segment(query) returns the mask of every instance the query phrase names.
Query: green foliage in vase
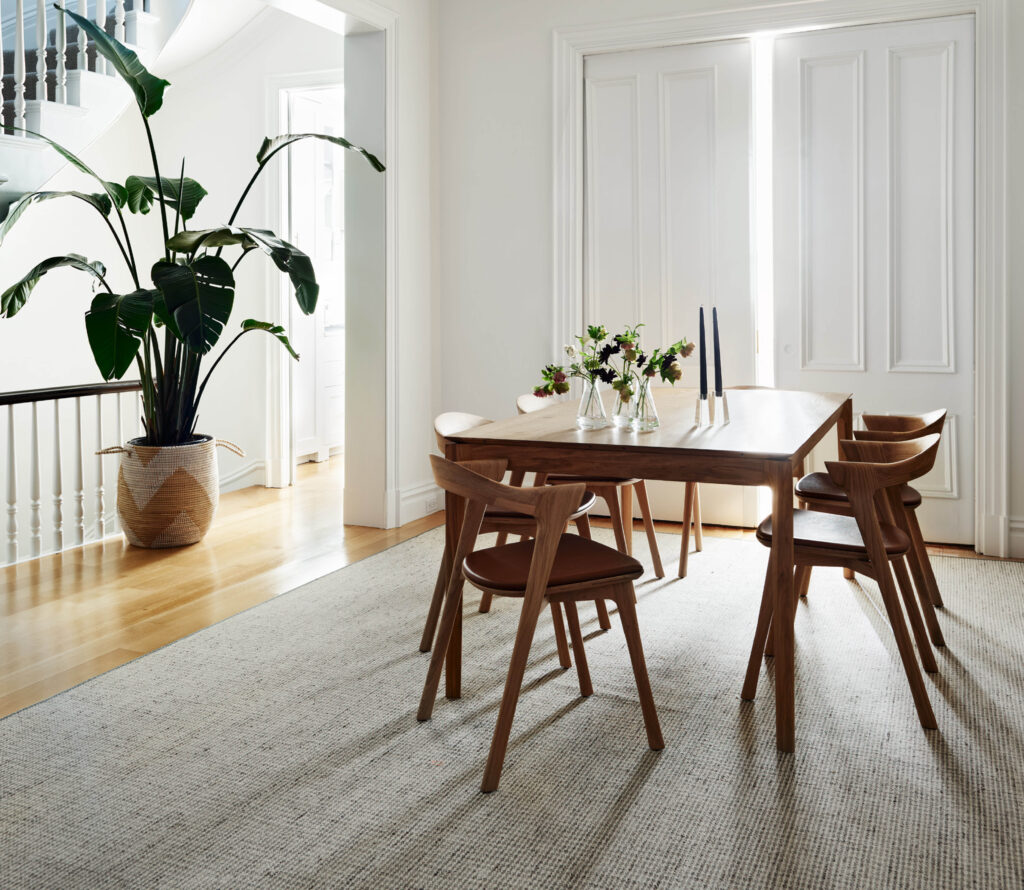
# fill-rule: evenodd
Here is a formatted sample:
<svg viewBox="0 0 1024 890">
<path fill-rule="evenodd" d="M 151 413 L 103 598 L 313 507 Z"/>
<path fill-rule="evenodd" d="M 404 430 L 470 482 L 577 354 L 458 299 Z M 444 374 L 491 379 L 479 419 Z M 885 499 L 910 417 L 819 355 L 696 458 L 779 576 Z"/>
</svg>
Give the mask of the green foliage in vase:
<svg viewBox="0 0 1024 890">
<path fill-rule="evenodd" d="M 203 363 L 227 328 L 235 301 L 235 269 L 251 252 L 263 253 L 291 280 L 299 309 L 308 316 L 316 310 L 319 288 L 310 257 L 269 230 L 234 224 L 254 183 L 273 157 L 301 139 L 319 139 L 362 156 L 378 173 L 386 168 L 373 154 L 341 137 L 315 133 L 287 134 L 265 139 L 256 154 L 256 168 L 225 224 L 195 231 L 186 228 L 208 191 L 186 175 L 184 161 L 177 177 L 163 177 L 148 118 L 160 110 L 169 82 L 148 72 L 135 53 L 88 20 L 56 4 L 93 42 L 97 51 L 132 90 L 147 140 L 153 169 L 153 176 L 130 175 L 122 183 L 105 180 L 73 153 L 47 137 L 30 133 L 47 143 L 69 163 L 99 184 L 100 192 L 32 192 L 13 203 L 0 227 L 0 243 L 28 209 L 42 201 L 70 197 L 89 204 L 109 231 L 135 286 L 129 293 L 116 294 L 108 283 L 105 264 L 74 254 L 46 258 L 0 295 L 0 317 L 13 317 L 23 308 L 39 281 L 54 268 L 69 267 L 89 274 L 100 289 L 85 314 L 86 333 L 96 364 L 105 380 L 120 379 L 135 365 L 142 385 L 144 440 L 146 445 L 175 445 L 194 439 L 200 401 L 211 375 L 234 344 L 247 333 L 261 331 L 277 339 L 295 360 L 299 358 L 281 325 L 249 318 L 201 378 Z M 150 281 L 144 284 L 145 267 L 135 254 L 125 214 L 156 214 L 163 231 L 164 252 L 148 269 Z M 221 256 L 226 247 L 240 251 L 232 264 Z"/>
<path fill-rule="evenodd" d="M 593 381 L 600 380 L 610 385 L 616 391 L 621 402 L 629 403 L 642 383 L 658 376 L 664 381 L 673 384 L 683 376 L 677 358 L 690 356 L 695 346 L 684 338 L 664 348 L 657 348 L 648 357 L 640 344 L 640 329 L 645 325 L 637 324 L 610 338 L 607 329 L 602 325 L 589 325 L 586 334 L 576 337 L 579 347 L 567 345 L 565 351 L 572 363 L 567 367 L 559 365 L 547 365 L 542 371 L 543 383 L 534 389 L 534 395 L 542 397 L 569 392 L 569 379 L 573 377 Z"/>
</svg>

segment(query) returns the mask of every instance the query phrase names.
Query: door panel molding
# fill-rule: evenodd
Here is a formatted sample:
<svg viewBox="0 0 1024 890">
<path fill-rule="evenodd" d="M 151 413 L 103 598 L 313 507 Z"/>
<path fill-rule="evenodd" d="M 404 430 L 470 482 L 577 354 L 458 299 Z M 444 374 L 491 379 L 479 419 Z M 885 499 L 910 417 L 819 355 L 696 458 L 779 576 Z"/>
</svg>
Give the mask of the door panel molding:
<svg viewBox="0 0 1024 890">
<path fill-rule="evenodd" d="M 583 238 L 583 66 L 585 55 L 741 37 L 754 32 L 806 27 L 858 25 L 967 14 L 975 17 L 975 319 L 975 410 L 976 550 L 996 556 L 1008 556 L 1010 534 L 1009 509 L 1009 335 L 1006 277 L 1006 110 L 1007 0 L 823 0 L 810 8 L 803 2 L 712 12 L 698 12 L 657 19 L 639 19 L 558 29 L 553 32 L 553 355 L 567 341 L 582 320 Z"/>
<path fill-rule="evenodd" d="M 802 370 L 864 371 L 865 286 L 864 211 L 864 52 L 860 52 L 830 54 L 801 59 L 799 85 L 800 150 L 799 213 L 800 287 L 799 296 L 800 340 L 800 366 Z M 819 300 L 828 307 L 844 301 L 849 307 L 849 324 L 843 328 L 830 323 L 829 313 L 821 312 L 822 320 L 818 322 L 814 304 Z M 850 111 L 843 133 L 823 131 L 830 123 L 840 127 L 835 108 Z M 849 69 L 849 83 L 819 82 L 843 66 Z M 849 144 L 852 157 L 844 158 L 837 149 Z M 839 213 L 830 212 L 831 207 L 839 205 Z M 815 75 L 823 71 L 816 88 Z M 824 198 L 820 203 L 812 199 L 820 194 Z M 824 123 L 821 129 L 817 125 L 819 116 Z"/>
</svg>

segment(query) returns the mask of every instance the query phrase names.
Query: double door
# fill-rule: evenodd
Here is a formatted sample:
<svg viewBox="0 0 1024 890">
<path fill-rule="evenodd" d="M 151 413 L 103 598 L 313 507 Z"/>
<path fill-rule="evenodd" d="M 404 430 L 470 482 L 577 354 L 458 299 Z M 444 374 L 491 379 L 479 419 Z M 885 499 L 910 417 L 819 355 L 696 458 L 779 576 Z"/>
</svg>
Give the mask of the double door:
<svg viewBox="0 0 1024 890">
<path fill-rule="evenodd" d="M 697 336 L 698 306 L 719 307 L 725 386 L 757 383 L 791 389 L 852 392 L 858 413 L 917 413 L 944 406 L 950 417 L 935 469 L 922 480 L 921 522 L 929 540 L 973 543 L 973 202 L 973 19 L 959 17 L 791 34 L 757 44 L 771 58 L 754 69 L 754 43 L 749 39 L 591 56 L 585 65 L 585 319 L 615 328 L 642 321 L 645 340 L 656 345 Z M 760 517 L 754 491 L 703 489 L 706 521 L 752 526 Z M 678 521 L 683 500 L 677 486 L 658 485 L 651 493 L 657 517 Z M 695 356 L 684 364 L 683 385 L 697 385 Z M 831 441 L 812 457 L 817 468 L 835 452 Z"/>
</svg>

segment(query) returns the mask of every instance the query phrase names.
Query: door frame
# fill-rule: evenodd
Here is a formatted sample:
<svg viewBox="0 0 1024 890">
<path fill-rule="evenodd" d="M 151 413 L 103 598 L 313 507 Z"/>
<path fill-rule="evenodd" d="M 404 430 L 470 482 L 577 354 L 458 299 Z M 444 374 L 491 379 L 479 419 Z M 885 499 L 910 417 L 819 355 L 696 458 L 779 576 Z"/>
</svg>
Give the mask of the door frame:
<svg viewBox="0 0 1024 890">
<path fill-rule="evenodd" d="M 975 549 L 982 554 L 1009 556 L 1009 334 L 1006 280 L 1006 70 L 1007 0 L 823 0 L 810 6 L 804 1 L 748 9 L 693 13 L 659 19 L 640 19 L 554 30 L 553 113 L 553 354 L 573 336 L 583 316 L 584 206 L 584 60 L 586 55 L 745 37 L 759 32 L 862 25 L 969 14 L 975 16 L 975 370 L 974 393 L 975 427 Z"/>
<path fill-rule="evenodd" d="M 385 369 L 384 434 L 379 446 L 385 457 L 384 491 L 366 491 L 360 501 L 383 503 L 379 522 L 360 516 L 360 523 L 390 528 L 398 524 L 399 512 L 398 461 L 399 422 L 398 401 L 398 263 L 399 251 L 398 206 L 398 13 L 369 0 L 261 0 L 266 6 L 276 8 L 343 36 L 365 30 L 383 32 L 385 47 L 385 245 L 385 326 L 384 363 Z M 277 343 L 271 340 L 267 347 L 267 438 L 266 487 L 285 487 L 292 484 L 291 425 L 291 364 Z M 279 215 L 281 211 L 280 181 L 266 182 L 268 204 Z M 277 281 L 268 279 L 268 310 L 276 316 L 280 311 Z M 346 489 L 366 485 L 367 480 L 353 473 L 345 482 Z M 272 118 L 268 107 L 267 125 L 277 124 L 278 108 L 275 97 Z M 271 269 L 267 275 L 276 275 L 276 269 Z M 367 428 L 363 435 L 374 435 Z"/>
</svg>

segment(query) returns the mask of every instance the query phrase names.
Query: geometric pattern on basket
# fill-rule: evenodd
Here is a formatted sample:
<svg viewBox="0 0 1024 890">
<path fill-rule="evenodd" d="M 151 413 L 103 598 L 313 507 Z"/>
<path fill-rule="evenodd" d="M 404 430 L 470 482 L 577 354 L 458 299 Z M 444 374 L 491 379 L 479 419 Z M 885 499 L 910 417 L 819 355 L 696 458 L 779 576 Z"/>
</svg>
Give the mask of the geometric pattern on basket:
<svg viewBox="0 0 1024 890">
<path fill-rule="evenodd" d="M 210 439 L 183 446 L 158 447 L 127 445 L 128 453 L 122 455 L 118 481 L 118 511 L 125 534 L 132 545 L 150 548 L 161 548 L 181 546 L 197 542 L 208 530 L 213 520 L 219 500 L 219 491 L 215 441 Z"/>
</svg>

